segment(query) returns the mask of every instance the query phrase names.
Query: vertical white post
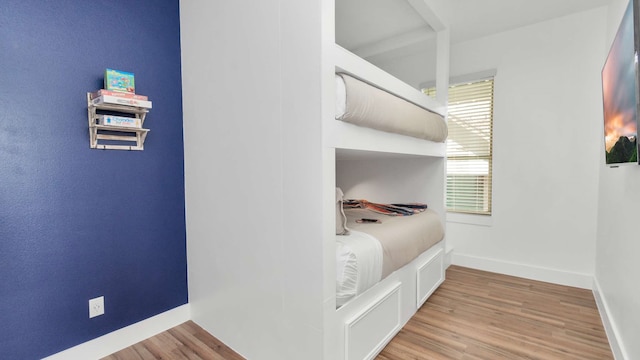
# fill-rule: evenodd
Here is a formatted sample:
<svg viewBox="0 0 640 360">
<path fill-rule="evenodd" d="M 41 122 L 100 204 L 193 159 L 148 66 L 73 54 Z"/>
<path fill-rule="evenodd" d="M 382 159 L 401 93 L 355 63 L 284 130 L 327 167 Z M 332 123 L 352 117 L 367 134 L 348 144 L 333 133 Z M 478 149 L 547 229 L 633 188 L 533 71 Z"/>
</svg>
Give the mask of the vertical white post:
<svg viewBox="0 0 640 360">
<path fill-rule="evenodd" d="M 436 71 L 436 84 L 437 100 L 446 106 L 448 99 L 449 76 L 450 60 L 450 32 L 448 28 L 437 32 L 437 48 Z"/>
</svg>

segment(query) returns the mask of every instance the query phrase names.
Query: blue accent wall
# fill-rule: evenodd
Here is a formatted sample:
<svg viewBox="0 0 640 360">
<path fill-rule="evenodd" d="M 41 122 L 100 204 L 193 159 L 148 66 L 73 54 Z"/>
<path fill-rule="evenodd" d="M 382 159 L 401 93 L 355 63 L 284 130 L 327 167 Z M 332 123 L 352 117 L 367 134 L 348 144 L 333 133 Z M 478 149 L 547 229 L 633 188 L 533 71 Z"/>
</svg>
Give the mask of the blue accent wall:
<svg viewBox="0 0 640 360">
<path fill-rule="evenodd" d="M 3 0 L 0 4 L 0 359 L 35 359 L 44 357 L 184 304 L 188 302 L 185 226 L 179 4 L 179 0 L 104 0 L 82 1 Z M 148 95 L 153 104 L 144 126 L 150 128 L 144 151 L 90 150 L 87 120 L 86 92 L 101 89 L 105 67 L 136 73 L 136 93 Z M 88 299 L 104 295 L 106 315 L 88 319 Z"/>
</svg>

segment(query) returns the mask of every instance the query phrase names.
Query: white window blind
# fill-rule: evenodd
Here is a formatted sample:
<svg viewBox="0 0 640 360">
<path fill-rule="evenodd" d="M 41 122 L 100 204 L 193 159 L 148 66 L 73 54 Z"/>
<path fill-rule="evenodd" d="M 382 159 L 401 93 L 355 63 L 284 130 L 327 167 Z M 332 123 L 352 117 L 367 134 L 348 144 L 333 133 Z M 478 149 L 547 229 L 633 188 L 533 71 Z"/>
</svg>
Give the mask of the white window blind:
<svg viewBox="0 0 640 360">
<path fill-rule="evenodd" d="M 448 211 L 455 212 L 490 215 L 491 211 L 492 187 L 492 139 L 493 117 L 493 79 L 458 84 L 450 86 L 448 97 L 448 121 L 449 133 L 447 141 L 447 169 L 446 202 Z M 432 96 L 435 94 L 435 89 L 424 89 L 425 94 Z"/>
</svg>

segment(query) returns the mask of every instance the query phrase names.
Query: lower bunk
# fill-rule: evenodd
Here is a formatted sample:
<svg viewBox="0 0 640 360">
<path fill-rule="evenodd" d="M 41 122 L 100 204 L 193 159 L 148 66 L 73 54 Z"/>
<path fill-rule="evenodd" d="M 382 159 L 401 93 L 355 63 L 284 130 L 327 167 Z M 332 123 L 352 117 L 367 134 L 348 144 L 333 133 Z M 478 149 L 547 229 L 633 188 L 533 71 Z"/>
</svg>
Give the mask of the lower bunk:
<svg viewBox="0 0 640 360">
<path fill-rule="evenodd" d="M 336 314 L 335 322 L 340 360 L 352 360 L 373 359 L 415 313 L 444 280 L 444 230 L 440 215 L 431 210 L 419 211 L 410 216 L 389 216 L 363 209 L 345 209 L 346 222 L 337 219 L 344 227 L 336 228 L 337 232 L 350 235 L 336 235 Z"/>
<path fill-rule="evenodd" d="M 338 360 L 365 360 L 374 359 L 409 320 L 445 279 L 444 256 L 445 252 L 444 241 L 440 241 L 408 264 L 397 270 L 364 292 L 337 309 L 334 320 L 338 350 Z"/>
</svg>

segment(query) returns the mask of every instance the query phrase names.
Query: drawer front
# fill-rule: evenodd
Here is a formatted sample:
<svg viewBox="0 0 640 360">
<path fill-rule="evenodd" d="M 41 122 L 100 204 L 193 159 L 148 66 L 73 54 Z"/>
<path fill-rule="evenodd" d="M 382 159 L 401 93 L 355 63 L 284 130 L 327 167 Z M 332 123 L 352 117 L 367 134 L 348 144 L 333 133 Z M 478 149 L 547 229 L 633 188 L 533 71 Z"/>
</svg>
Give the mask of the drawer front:
<svg viewBox="0 0 640 360">
<path fill-rule="evenodd" d="M 428 298 L 444 280 L 444 268 L 443 264 L 444 256 L 444 251 L 441 249 L 417 268 L 417 307 L 420 308 Z"/>
<path fill-rule="evenodd" d="M 393 286 L 384 294 L 368 306 L 360 313 L 345 323 L 345 360 L 365 360 L 373 359 L 395 335 L 401 329 L 400 318 L 400 290 L 401 282 Z"/>
</svg>

